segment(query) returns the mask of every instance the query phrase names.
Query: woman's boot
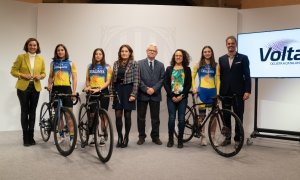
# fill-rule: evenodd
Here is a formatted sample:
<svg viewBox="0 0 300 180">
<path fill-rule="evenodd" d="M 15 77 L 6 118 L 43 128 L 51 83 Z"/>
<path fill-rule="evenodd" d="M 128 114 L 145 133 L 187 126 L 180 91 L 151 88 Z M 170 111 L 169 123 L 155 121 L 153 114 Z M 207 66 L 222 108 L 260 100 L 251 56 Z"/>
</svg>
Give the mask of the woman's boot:
<svg viewBox="0 0 300 180">
<path fill-rule="evenodd" d="M 173 147 L 174 143 L 174 139 L 173 135 L 174 137 L 173 133 L 169 133 L 169 139 L 167 145 L 167 147 Z"/>
<path fill-rule="evenodd" d="M 31 145 L 30 144 L 28 140 L 28 131 L 27 130 L 23 130 L 23 145 L 27 147 Z"/>
<path fill-rule="evenodd" d="M 118 141 L 116 147 L 118 148 L 123 147 L 123 137 L 122 133 L 118 133 Z"/>
<path fill-rule="evenodd" d="M 178 143 L 177 147 L 179 148 L 183 148 L 183 132 L 179 132 L 178 137 Z"/>
</svg>

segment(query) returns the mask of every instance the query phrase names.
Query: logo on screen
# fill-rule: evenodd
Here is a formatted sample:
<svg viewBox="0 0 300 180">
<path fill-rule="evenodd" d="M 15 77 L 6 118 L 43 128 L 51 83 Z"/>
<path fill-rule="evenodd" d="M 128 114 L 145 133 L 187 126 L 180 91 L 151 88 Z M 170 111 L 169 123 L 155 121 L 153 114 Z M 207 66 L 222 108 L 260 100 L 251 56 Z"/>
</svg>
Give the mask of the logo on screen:
<svg viewBox="0 0 300 180">
<path fill-rule="evenodd" d="M 294 60 L 300 60 L 300 49 L 296 47 L 292 46 L 294 44 L 298 42 L 296 40 L 288 39 L 284 39 L 282 40 L 273 42 L 266 45 L 266 48 L 260 48 L 260 57 L 262 62 L 268 61 L 269 60 L 272 62 L 278 62 L 276 63 L 270 63 L 273 64 L 295 64 Z"/>
</svg>

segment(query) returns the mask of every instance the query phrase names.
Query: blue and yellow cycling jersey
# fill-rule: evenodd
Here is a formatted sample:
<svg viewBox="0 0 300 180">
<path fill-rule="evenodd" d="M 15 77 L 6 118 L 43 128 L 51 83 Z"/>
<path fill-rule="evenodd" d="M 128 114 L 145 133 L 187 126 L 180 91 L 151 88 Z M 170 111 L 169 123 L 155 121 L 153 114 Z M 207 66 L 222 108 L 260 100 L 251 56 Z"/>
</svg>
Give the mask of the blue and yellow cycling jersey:
<svg viewBox="0 0 300 180">
<path fill-rule="evenodd" d="M 200 67 L 200 69 L 198 64 L 194 66 L 192 74 L 192 87 L 193 89 L 197 89 L 196 87 L 196 83 L 195 81 L 197 73 L 199 78 L 199 83 L 198 87 L 203 88 L 212 89 L 210 88 L 215 88 L 217 89 L 217 93 L 218 95 L 220 84 L 220 75 L 218 67 L 213 68 L 209 65 L 211 64 L 207 64 L 203 67 Z"/>
<path fill-rule="evenodd" d="M 94 68 L 93 69 L 91 68 L 92 64 L 90 64 L 87 70 L 86 76 L 88 77 L 90 82 L 90 86 L 91 88 L 95 88 L 102 87 L 105 83 L 107 81 L 111 79 L 112 75 L 112 68 L 108 65 L 103 66 L 100 64 L 96 64 Z"/>
<path fill-rule="evenodd" d="M 52 68 L 53 68 L 53 72 L 54 86 L 69 86 L 71 85 L 71 81 L 70 79 L 72 75 L 72 73 L 77 73 L 75 64 L 70 61 L 71 60 L 65 59 L 67 60 L 53 60 L 51 64 Z"/>
</svg>

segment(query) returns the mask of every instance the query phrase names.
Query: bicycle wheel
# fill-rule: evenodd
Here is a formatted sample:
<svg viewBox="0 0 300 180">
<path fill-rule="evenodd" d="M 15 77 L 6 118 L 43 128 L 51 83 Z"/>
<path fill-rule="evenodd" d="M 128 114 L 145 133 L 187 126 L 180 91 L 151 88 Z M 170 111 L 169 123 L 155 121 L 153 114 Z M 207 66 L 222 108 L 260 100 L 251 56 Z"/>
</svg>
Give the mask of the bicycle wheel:
<svg viewBox="0 0 300 180">
<path fill-rule="evenodd" d="M 213 148 L 216 152 L 222 156 L 226 157 L 230 157 L 234 156 L 239 153 L 243 145 L 244 141 L 244 130 L 241 122 L 238 116 L 234 113 L 226 109 L 221 109 L 223 110 L 219 110 L 211 116 L 208 128 L 208 133 L 210 142 Z M 231 137 L 234 137 L 234 143 L 231 142 Z M 225 118 L 229 120 L 230 121 L 225 121 Z"/>
<path fill-rule="evenodd" d="M 81 142 L 81 147 L 84 148 L 87 144 L 88 146 L 89 134 L 89 126 L 88 121 L 89 123 L 88 117 L 89 119 L 89 114 L 86 107 L 86 104 L 82 104 L 79 111 L 78 123 L 79 121 L 78 126 L 79 134 Z"/>
<path fill-rule="evenodd" d="M 100 160 L 104 163 L 108 161 L 111 157 L 113 150 L 113 140 L 114 142 L 113 136 L 114 138 L 113 132 L 113 128 L 111 122 L 111 120 L 106 110 L 102 109 L 99 110 L 99 115 L 97 115 L 98 120 L 97 121 L 96 129 L 94 133 L 95 146 L 97 154 Z"/>
<path fill-rule="evenodd" d="M 51 133 L 51 114 L 49 107 L 49 103 L 44 102 L 41 107 L 40 114 L 40 119 L 39 123 L 41 136 L 44 142 L 47 142 L 49 140 Z"/>
<path fill-rule="evenodd" d="M 183 135 L 183 142 L 187 142 L 191 140 L 194 134 L 194 120 L 195 116 L 192 108 L 188 106 L 186 107 L 185 120 L 185 127 Z M 178 138 L 178 134 L 179 130 L 178 131 L 178 126 L 175 126 L 175 134 L 176 138 Z"/>
<path fill-rule="evenodd" d="M 55 120 L 54 133 L 54 139 L 57 150 L 64 156 L 67 156 L 71 154 L 75 148 L 77 139 L 77 127 L 74 115 L 73 115 L 72 111 L 65 107 L 61 107 L 60 112 L 60 118 Z"/>
</svg>

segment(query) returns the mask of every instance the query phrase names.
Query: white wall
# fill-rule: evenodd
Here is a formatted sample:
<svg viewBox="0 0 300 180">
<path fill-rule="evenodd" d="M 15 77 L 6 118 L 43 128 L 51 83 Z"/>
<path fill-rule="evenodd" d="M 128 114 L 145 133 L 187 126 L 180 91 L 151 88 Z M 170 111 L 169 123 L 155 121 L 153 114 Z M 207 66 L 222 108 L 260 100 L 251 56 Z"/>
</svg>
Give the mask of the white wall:
<svg viewBox="0 0 300 180">
<path fill-rule="evenodd" d="M 134 50 L 135 59 L 138 60 L 145 57 L 145 50 L 148 43 L 155 42 L 158 44 L 159 50 L 158 58 L 167 66 L 175 49 L 180 48 L 186 49 L 190 53 L 192 60 L 191 65 L 195 64 L 200 57 L 202 47 L 205 45 L 210 45 L 214 48 L 216 57 L 220 56 L 226 52 L 224 38 L 229 35 L 237 33 L 237 10 L 233 9 L 190 7 L 164 6 L 126 5 L 73 4 L 29 4 L 17 2 L 11 2 L 7 1 L 1 1 L 1 20 L 3 29 L 1 33 L 6 44 L 1 43 L 0 49 L 5 61 L 1 61 L 1 74 L 4 80 L 3 84 L 7 85 L 1 96 L 1 105 L 0 112 L 2 116 L 0 123 L 0 131 L 21 129 L 20 122 L 20 111 L 18 99 L 16 95 L 16 91 L 14 87 L 16 79 L 9 75 L 9 71 L 14 60 L 17 55 L 22 52 L 23 45 L 28 37 L 37 37 L 40 42 L 42 54 L 45 58 L 47 66 L 47 72 L 49 72 L 49 66 L 55 46 L 59 43 L 65 44 L 69 51 L 71 59 L 77 64 L 79 81 L 78 86 L 78 90 L 82 89 L 84 84 L 86 65 L 90 63 L 93 50 L 99 46 L 105 49 L 107 62 L 111 64 L 117 59 L 117 51 L 121 44 L 126 43 L 130 44 Z M 42 90 L 37 111 L 37 122 L 39 112 L 40 104 L 47 99 L 47 93 Z M 166 109 L 163 104 L 162 110 L 166 114 Z M 47 80 L 43 80 L 41 84 L 46 85 Z"/>
<path fill-rule="evenodd" d="M 300 99 L 298 93 L 300 89 L 300 78 L 290 79 L 284 78 L 264 79 L 259 79 L 258 90 L 258 127 L 272 129 L 296 131 L 300 132 L 300 122 L 299 124 L 300 116 L 299 111 L 300 107 L 299 103 Z M 241 33 L 265 31 L 295 28 L 300 28 L 300 23 L 297 17 L 300 17 L 300 5 L 296 5 L 292 6 L 289 6 L 266 8 L 239 10 L 238 15 L 238 32 Z M 254 98 L 254 85 L 251 100 L 247 104 L 247 108 L 245 116 L 247 120 L 252 120 L 246 122 L 248 129 L 249 130 L 253 129 L 253 120 Z M 255 46 L 255 44 L 249 44 L 249 46 Z"/>
<path fill-rule="evenodd" d="M 0 131 L 4 131 L 11 130 L 21 129 L 20 120 L 20 107 L 15 88 L 16 79 L 10 75 L 10 70 L 13 63 L 18 54 L 25 52 L 22 50 L 25 42 L 29 37 L 36 37 L 37 28 L 37 5 L 25 3 L 15 2 L 8 0 L 0 0 L 0 20 L 1 24 L 0 43 L 0 81 L 2 88 L 1 87 L 0 104 Z"/>
</svg>

